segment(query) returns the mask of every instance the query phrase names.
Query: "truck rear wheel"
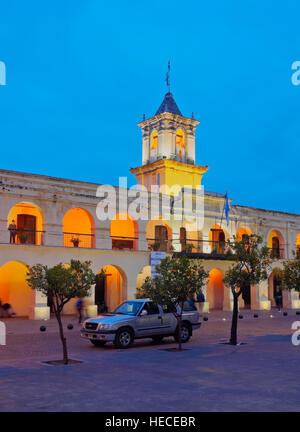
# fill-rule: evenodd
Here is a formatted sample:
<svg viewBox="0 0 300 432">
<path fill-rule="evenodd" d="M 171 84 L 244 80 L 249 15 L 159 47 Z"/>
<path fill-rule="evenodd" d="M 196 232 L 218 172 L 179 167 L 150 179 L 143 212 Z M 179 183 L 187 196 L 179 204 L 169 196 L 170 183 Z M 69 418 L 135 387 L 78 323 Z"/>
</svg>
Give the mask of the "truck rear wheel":
<svg viewBox="0 0 300 432">
<path fill-rule="evenodd" d="M 184 343 L 188 342 L 191 336 L 191 330 L 190 326 L 186 323 L 183 322 L 181 325 L 181 342 Z M 174 336 L 176 342 L 180 341 L 179 340 L 178 333 L 178 326 L 176 332 Z"/>
<path fill-rule="evenodd" d="M 126 327 L 119 329 L 116 334 L 115 340 L 114 341 L 114 345 L 118 348 L 124 349 L 129 348 L 132 344 L 134 339 L 134 335 L 132 330 L 130 328 Z"/>
</svg>

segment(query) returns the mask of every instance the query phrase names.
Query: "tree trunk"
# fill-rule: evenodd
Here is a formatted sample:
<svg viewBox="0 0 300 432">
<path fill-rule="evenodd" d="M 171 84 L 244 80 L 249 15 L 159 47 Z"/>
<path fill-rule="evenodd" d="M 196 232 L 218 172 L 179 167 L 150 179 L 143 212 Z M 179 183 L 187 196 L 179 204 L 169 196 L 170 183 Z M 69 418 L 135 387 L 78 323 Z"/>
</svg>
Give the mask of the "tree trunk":
<svg viewBox="0 0 300 432">
<path fill-rule="evenodd" d="M 233 345 L 237 345 L 237 332 L 238 314 L 238 296 L 234 291 L 233 293 L 234 302 L 233 309 L 232 322 L 231 331 L 230 344 Z"/>
<path fill-rule="evenodd" d="M 181 332 L 182 315 L 180 313 L 178 324 L 178 345 L 179 343 L 178 348 L 180 352 L 182 349 Z"/>
<path fill-rule="evenodd" d="M 61 340 L 63 347 L 63 360 L 64 364 L 68 364 L 68 360 L 67 345 L 66 339 L 64 335 L 62 322 L 61 319 L 61 314 L 59 310 L 56 310 L 55 312 L 59 327 L 59 331 Z"/>
</svg>

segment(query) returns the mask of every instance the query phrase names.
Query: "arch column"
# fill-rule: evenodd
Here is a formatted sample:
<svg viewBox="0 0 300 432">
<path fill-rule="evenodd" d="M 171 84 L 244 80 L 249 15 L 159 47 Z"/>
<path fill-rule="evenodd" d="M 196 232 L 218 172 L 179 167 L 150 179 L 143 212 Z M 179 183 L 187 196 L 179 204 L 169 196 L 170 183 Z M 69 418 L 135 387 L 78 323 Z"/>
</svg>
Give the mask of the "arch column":
<svg viewBox="0 0 300 432">
<path fill-rule="evenodd" d="M 233 295 L 230 287 L 226 285 L 224 285 L 224 296 L 223 307 L 223 311 L 232 311 L 233 309 Z"/>
<path fill-rule="evenodd" d="M 33 303 L 34 304 L 30 307 L 29 316 L 28 318 L 31 320 L 49 320 L 50 318 L 50 307 L 47 306 L 47 298 L 43 293 L 34 290 L 32 293 Z"/>
<path fill-rule="evenodd" d="M 258 309 L 261 310 L 270 310 L 271 308 L 271 302 L 269 299 L 269 284 L 268 280 L 264 280 L 259 283 L 257 287 L 257 291 L 258 301 L 257 299 L 258 305 Z"/>
<path fill-rule="evenodd" d="M 293 290 L 283 290 L 282 293 L 282 307 L 285 308 L 295 309 L 299 309 L 300 307 L 299 293 L 297 291 Z"/>
</svg>

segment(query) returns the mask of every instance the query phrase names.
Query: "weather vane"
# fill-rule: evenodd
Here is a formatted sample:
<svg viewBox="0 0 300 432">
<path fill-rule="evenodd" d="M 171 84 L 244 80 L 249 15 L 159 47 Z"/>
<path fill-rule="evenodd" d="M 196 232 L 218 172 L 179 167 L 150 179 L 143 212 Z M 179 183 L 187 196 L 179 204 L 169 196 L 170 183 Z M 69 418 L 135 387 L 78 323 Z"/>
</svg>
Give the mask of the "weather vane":
<svg viewBox="0 0 300 432">
<path fill-rule="evenodd" d="M 166 75 L 166 82 L 168 89 L 169 94 L 170 92 L 170 61 L 168 61 L 168 71 Z"/>
</svg>

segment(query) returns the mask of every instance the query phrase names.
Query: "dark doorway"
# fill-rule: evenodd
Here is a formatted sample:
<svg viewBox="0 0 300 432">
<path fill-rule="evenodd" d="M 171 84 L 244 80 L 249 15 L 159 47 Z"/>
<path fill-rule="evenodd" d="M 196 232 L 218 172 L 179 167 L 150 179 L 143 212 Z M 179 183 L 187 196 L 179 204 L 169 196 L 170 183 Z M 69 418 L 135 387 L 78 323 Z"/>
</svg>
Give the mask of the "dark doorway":
<svg viewBox="0 0 300 432">
<path fill-rule="evenodd" d="M 243 289 L 242 293 L 242 297 L 244 301 L 244 304 L 245 308 L 250 309 L 251 307 L 251 287 L 249 283 L 245 283 Z"/>
<path fill-rule="evenodd" d="M 17 229 L 19 240 L 20 238 L 21 233 L 22 234 L 21 238 L 25 239 L 24 243 L 31 244 L 36 244 L 36 217 L 31 215 L 23 214 L 18 214 L 17 217 Z"/>
<path fill-rule="evenodd" d="M 273 295 L 276 305 L 282 307 L 282 285 L 281 280 L 278 276 L 274 275 L 273 278 Z"/>
<path fill-rule="evenodd" d="M 159 225 L 155 226 L 155 250 L 160 251 L 164 251 L 166 252 L 168 248 L 168 232 L 166 227 L 162 225 Z"/>
<path fill-rule="evenodd" d="M 273 237 L 272 240 L 272 254 L 274 258 L 280 258 L 280 245 L 279 238 L 277 237 Z"/>
<path fill-rule="evenodd" d="M 181 251 L 184 251 L 186 246 L 186 229 L 183 227 L 181 227 L 180 230 L 180 237 Z"/>
<path fill-rule="evenodd" d="M 97 280 L 95 287 L 95 304 L 99 306 L 101 304 L 105 303 L 105 293 L 106 281 L 106 277 L 100 278 L 102 279 Z"/>
</svg>

